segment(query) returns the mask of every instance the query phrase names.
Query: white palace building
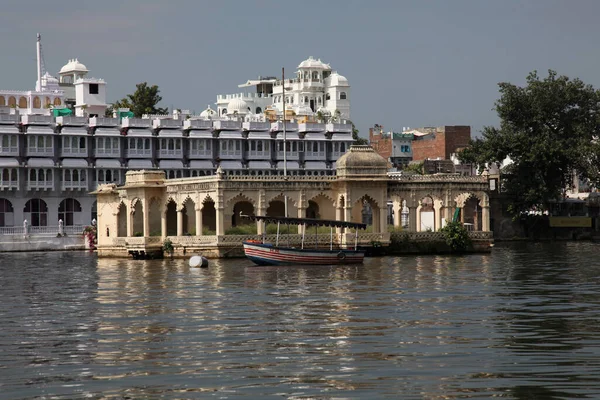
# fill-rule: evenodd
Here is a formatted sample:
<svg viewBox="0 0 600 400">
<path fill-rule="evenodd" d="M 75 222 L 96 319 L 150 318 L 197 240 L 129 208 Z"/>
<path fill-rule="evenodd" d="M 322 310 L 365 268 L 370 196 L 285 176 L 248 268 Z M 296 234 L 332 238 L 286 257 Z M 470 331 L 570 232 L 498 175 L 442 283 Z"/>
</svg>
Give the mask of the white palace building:
<svg viewBox="0 0 600 400">
<path fill-rule="evenodd" d="M 88 68 L 75 58 L 61 68 L 56 78 L 45 71 L 39 34 L 37 44 L 37 79 L 35 91 L 0 90 L 0 234 L 11 234 L 21 229 L 26 221 L 31 232 L 51 232 L 62 219 L 66 232 L 80 233 L 82 227 L 96 218 L 96 196 L 89 194 L 101 184 L 109 183 L 124 184 L 127 170 L 165 170 L 167 179 L 214 175 L 219 168 L 225 175 L 248 176 L 282 175 L 284 155 L 284 106 L 285 112 L 287 171 L 289 175 L 335 175 L 336 161 L 352 144 L 352 125 L 345 121 L 350 115 L 350 87 L 346 78 L 331 70 L 330 66 L 312 57 L 300 63 L 293 79 L 260 78 L 238 86 L 251 92 L 217 96 L 216 111 L 209 107 L 198 116 L 176 110 L 170 115 L 147 115 L 142 118 L 106 118 L 106 81 L 88 77 Z"/>
</svg>

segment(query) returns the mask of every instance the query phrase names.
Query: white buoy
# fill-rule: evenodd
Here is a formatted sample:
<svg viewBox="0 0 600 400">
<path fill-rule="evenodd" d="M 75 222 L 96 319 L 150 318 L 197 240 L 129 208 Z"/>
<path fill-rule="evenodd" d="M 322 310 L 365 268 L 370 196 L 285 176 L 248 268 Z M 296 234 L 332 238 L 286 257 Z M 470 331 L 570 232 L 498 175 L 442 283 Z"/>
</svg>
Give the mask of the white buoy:
<svg viewBox="0 0 600 400">
<path fill-rule="evenodd" d="M 192 256 L 189 260 L 189 266 L 195 268 L 195 267 L 206 268 L 208 267 L 208 259 L 202 256 L 198 255 L 194 256 Z"/>
</svg>

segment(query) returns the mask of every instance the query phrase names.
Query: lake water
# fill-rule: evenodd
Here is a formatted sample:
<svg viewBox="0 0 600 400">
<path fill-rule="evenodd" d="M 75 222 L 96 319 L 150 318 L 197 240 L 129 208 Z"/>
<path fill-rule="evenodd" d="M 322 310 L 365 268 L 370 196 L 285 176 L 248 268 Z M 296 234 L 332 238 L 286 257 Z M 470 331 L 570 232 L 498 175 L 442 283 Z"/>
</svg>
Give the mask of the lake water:
<svg viewBox="0 0 600 400">
<path fill-rule="evenodd" d="M 488 399 L 492 397 L 537 399 L 600 398 L 600 244 L 578 243 L 515 244 L 497 245 L 491 254 L 460 257 L 436 256 L 369 258 L 363 266 L 333 267 L 251 267 L 247 259 L 212 260 L 209 269 L 189 269 L 186 260 L 140 261 L 96 258 L 94 254 L 75 252 L 0 254 L 0 399 L 197 399 L 278 398 L 301 399 Z"/>
</svg>

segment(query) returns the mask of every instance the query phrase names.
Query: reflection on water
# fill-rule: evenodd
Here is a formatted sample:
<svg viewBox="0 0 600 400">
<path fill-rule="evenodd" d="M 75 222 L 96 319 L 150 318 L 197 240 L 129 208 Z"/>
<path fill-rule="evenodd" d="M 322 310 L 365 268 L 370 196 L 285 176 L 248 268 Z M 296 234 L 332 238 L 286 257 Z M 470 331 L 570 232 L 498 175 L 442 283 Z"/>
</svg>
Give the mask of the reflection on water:
<svg viewBox="0 0 600 400">
<path fill-rule="evenodd" d="M 313 268 L 307 267 L 266 268 L 253 266 L 246 260 L 212 260 L 209 269 L 190 268 L 185 260 L 161 260 L 145 261 L 98 259 L 90 253 L 0 254 L 1 287 L 0 350 L 0 397 L 13 399 L 56 398 L 217 398 L 277 396 L 291 398 L 478 398 L 554 399 L 592 397 L 599 395 L 599 311 L 600 267 L 595 265 L 596 245 L 588 243 L 522 244 L 496 247 L 492 254 L 461 257 L 391 257 L 366 260 L 363 266 Z"/>
</svg>

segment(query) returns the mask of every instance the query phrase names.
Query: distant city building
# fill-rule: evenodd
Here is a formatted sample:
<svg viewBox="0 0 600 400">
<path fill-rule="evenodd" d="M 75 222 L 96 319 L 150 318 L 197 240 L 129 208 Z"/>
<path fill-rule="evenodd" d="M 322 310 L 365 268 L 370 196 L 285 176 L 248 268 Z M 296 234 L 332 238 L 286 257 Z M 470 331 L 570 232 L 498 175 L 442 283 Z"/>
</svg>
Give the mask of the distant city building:
<svg viewBox="0 0 600 400">
<path fill-rule="evenodd" d="M 227 111 L 219 103 L 223 97 L 219 95 L 216 110 L 208 108 L 198 115 L 176 110 L 170 115 L 148 115 L 143 118 L 104 117 L 106 106 L 106 84 L 102 79 L 87 78 L 88 68 L 76 59 L 72 59 L 60 70 L 58 79 L 46 72 L 41 55 L 41 38 L 37 35 L 38 75 L 35 91 L 0 90 L 0 215 L 0 235 L 6 227 L 22 226 L 25 219 L 34 230 L 57 224 L 60 218 L 65 226 L 87 224 L 96 218 L 96 198 L 88 193 L 105 183 L 124 184 L 127 170 L 164 170 L 168 179 L 214 175 L 219 168 L 227 175 L 282 175 L 284 156 L 283 114 L 280 81 L 251 84 L 259 90 L 252 96 L 233 97 L 227 101 Z M 300 65 L 297 77 L 286 82 L 286 97 L 291 109 L 286 109 L 286 148 L 287 174 L 316 176 L 335 175 L 336 161 L 352 144 L 352 126 L 344 121 L 350 114 L 350 88 L 346 80 L 320 61 L 310 58 Z M 289 97 L 287 85 L 292 87 Z"/>
<path fill-rule="evenodd" d="M 383 126 L 376 124 L 374 127 L 369 129 L 369 142 L 376 152 L 390 162 L 392 167 L 396 168 L 400 168 L 412 161 L 412 141 L 415 135 L 408 133 L 388 132 L 384 132 Z"/>
<path fill-rule="evenodd" d="M 435 128 L 428 127 L 411 130 L 407 130 L 402 133 L 414 135 L 412 145 L 413 161 L 421 161 L 429 159 L 451 160 L 451 155 L 468 146 L 471 138 L 471 130 L 470 126 L 442 126 Z"/>
</svg>

